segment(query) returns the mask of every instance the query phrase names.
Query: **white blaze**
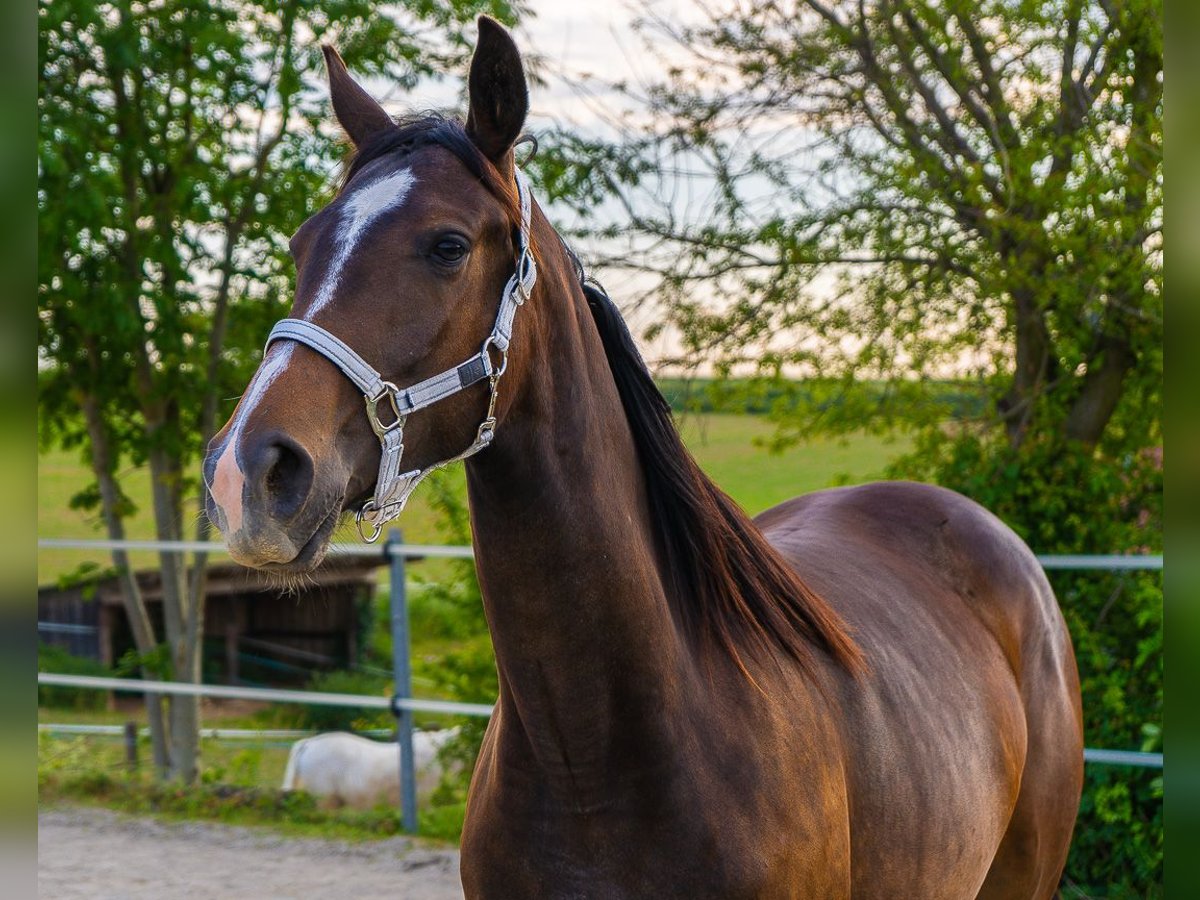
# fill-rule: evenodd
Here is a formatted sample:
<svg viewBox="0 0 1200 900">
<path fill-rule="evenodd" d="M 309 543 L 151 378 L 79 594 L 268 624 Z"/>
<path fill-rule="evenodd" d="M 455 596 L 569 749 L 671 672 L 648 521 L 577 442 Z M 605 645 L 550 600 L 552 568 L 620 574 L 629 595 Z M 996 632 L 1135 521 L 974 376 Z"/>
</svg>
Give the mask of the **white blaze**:
<svg viewBox="0 0 1200 900">
<path fill-rule="evenodd" d="M 242 521 L 242 497 L 244 476 L 237 461 L 235 450 L 250 411 L 257 406 L 265 392 L 286 368 L 291 359 L 294 345 L 291 341 L 271 344 L 238 407 L 225 444 L 214 471 L 213 483 L 210 487 L 212 497 L 225 514 L 227 533 L 232 534 L 240 529 Z"/>
<path fill-rule="evenodd" d="M 336 238 L 335 252 L 306 317 L 310 317 L 324 307 L 332 298 L 339 284 L 342 270 L 353 252 L 356 245 L 372 222 L 384 213 L 402 204 L 415 182 L 415 178 L 409 169 L 402 169 L 369 182 L 356 190 L 343 200 L 344 206 L 340 231 Z"/>
<path fill-rule="evenodd" d="M 258 404 L 269 387 L 286 369 L 293 355 L 294 343 L 287 341 L 281 341 L 272 344 L 268 349 L 263 361 L 254 376 L 236 412 L 227 443 L 227 447 L 231 447 L 240 435 L 249 414 Z"/>
</svg>

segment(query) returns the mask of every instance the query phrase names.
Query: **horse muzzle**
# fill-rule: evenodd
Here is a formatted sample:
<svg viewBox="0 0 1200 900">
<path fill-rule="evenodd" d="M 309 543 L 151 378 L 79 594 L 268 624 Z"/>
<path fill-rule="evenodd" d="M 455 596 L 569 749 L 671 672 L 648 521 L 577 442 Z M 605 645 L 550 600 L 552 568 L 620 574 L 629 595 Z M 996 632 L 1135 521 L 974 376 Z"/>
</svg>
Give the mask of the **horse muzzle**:
<svg viewBox="0 0 1200 900">
<path fill-rule="evenodd" d="M 322 560 L 344 502 L 342 492 L 320 489 L 312 456 L 293 439 L 278 431 L 212 445 L 204 463 L 207 488 L 207 514 L 224 536 L 231 557 L 241 565 L 277 570 L 308 571 Z"/>
</svg>

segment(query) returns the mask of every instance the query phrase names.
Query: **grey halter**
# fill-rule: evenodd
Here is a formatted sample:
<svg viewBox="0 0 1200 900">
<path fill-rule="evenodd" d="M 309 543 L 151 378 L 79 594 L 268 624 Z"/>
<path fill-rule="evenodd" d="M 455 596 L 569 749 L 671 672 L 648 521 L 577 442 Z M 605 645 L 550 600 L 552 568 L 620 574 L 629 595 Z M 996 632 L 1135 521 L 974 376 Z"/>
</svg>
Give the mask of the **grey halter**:
<svg viewBox="0 0 1200 900">
<path fill-rule="evenodd" d="M 475 454 L 487 447 L 494 438 L 496 423 L 494 415 L 499 381 L 506 368 L 515 311 L 528 299 L 536 281 L 536 266 L 530 247 L 531 194 L 525 176 L 517 169 L 515 173 L 520 205 L 521 222 L 516 270 L 504 287 L 495 324 L 479 352 L 460 365 L 403 389 L 386 380 L 347 344 L 326 329 L 307 320 L 287 318 L 276 323 L 265 345 L 281 340 L 293 340 L 311 348 L 331 360 L 363 393 L 371 426 L 381 443 L 381 460 L 374 495 L 355 516 L 362 536 L 368 543 L 378 539 L 386 523 L 398 517 L 418 484 L 431 472 Z M 424 468 L 400 473 L 400 465 L 404 449 L 403 432 L 408 415 L 453 395 L 485 378 L 490 380 L 490 394 L 487 412 L 471 445 L 462 453 Z M 380 406 L 390 410 L 390 422 L 380 419 Z M 498 363 L 493 360 L 493 353 L 500 354 Z"/>
</svg>

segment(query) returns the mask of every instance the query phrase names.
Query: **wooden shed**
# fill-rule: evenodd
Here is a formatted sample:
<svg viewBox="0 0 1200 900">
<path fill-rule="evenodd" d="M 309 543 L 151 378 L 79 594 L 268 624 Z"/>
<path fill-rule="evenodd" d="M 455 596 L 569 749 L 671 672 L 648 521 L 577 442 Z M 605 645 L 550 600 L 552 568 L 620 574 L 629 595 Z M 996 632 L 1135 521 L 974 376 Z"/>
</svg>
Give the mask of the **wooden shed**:
<svg viewBox="0 0 1200 900">
<path fill-rule="evenodd" d="M 233 563 L 213 564 L 208 569 L 204 632 L 205 650 L 205 680 L 213 683 L 300 684 L 314 671 L 345 668 L 358 661 L 360 629 L 369 623 L 363 619 L 376 590 L 376 569 L 386 563 L 381 556 L 378 560 L 331 556 L 298 589 L 282 590 L 265 574 Z M 134 646 L 117 577 L 108 577 L 66 588 L 43 586 L 38 591 L 38 628 L 40 641 L 60 646 L 75 655 L 95 659 L 110 667 Z M 162 583 L 158 570 L 137 572 L 137 579 L 158 635 L 162 636 Z"/>
</svg>

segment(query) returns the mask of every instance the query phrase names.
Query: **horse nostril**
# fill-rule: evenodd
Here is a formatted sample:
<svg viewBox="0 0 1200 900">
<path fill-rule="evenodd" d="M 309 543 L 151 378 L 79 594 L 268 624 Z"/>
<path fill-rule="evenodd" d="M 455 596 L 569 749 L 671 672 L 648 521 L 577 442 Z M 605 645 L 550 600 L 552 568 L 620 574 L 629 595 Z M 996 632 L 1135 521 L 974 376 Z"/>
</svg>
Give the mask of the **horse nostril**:
<svg viewBox="0 0 1200 900">
<path fill-rule="evenodd" d="M 286 435 L 274 434 L 264 438 L 249 454 L 249 480 L 259 488 L 273 518 L 286 519 L 295 515 L 303 506 L 309 495 L 313 481 L 313 464 L 310 456 L 299 444 Z"/>
</svg>

